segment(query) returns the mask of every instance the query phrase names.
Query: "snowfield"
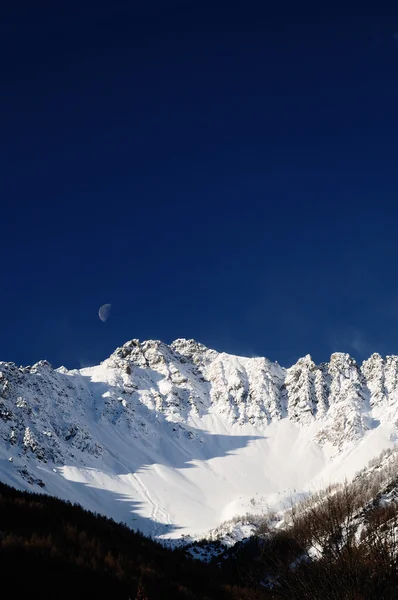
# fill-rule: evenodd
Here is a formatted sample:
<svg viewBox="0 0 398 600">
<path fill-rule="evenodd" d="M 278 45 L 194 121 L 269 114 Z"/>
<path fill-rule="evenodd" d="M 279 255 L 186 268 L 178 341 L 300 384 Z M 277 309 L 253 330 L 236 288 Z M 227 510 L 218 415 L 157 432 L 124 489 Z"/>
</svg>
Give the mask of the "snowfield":
<svg viewBox="0 0 398 600">
<path fill-rule="evenodd" d="M 169 346 L 157 341 L 140 342 L 132 340 L 117 350 L 100 365 L 80 370 L 54 369 L 44 360 L 31 367 L 18 367 L 11 363 L 0 363 L 0 480 L 18 488 L 44 492 L 78 503 L 90 510 L 104 514 L 156 538 L 176 540 L 186 536 L 190 539 L 199 539 L 237 515 L 266 513 L 286 507 L 305 493 L 351 477 L 373 457 L 396 443 L 398 414 L 398 356 L 383 358 L 376 354 L 359 366 L 346 354 L 334 353 L 329 363 L 316 366 L 308 355 L 288 370 L 266 359 L 236 357 L 210 350 L 192 340 L 178 340 Z"/>
</svg>

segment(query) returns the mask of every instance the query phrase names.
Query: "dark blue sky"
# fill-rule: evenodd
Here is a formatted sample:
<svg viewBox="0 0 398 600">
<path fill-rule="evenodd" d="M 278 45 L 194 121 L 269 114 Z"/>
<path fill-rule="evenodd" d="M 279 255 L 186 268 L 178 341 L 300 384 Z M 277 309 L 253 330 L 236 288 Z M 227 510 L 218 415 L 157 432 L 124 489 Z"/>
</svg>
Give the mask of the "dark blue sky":
<svg viewBox="0 0 398 600">
<path fill-rule="evenodd" d="M 128 339 L 193 337 L 217 349 L 235 353 L 266 356 L 287 365 L 308 352 L 319 362 L 338 349 L 361 359 L 373 351 L 398 354 L 398 6 L 358 12 L 358 4 L 329 7 L 299 3 L 158 1 L 136 2 L 86 2 L 15 2 L 2 12 L 0 42 L 2 68 L 0 102 L 1 116 L 0 359 L 29 365 L 42 358 L 71 367 L 96 363 Z M 113 303 L 110 318 L 103 324 L 96 313 L 102 303 Z"/>
</svg>

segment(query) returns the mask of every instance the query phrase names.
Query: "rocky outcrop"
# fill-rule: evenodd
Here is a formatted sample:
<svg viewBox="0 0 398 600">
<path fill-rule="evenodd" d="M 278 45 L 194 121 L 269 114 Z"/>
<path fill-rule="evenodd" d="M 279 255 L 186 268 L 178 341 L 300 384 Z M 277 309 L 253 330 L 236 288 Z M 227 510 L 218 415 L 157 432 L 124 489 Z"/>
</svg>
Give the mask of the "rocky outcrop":
<svg viewBox="0 0 398 600">
<path fill-rule="evenodd" d="M 184 430 L 190 415 L 198 418 L 213 412 L 225 421 L 226 426 L 250 424 L 261 430 L 276 420 L 288 419 L 304 427 L 319 423 L 314 435 L 319 443 L 330 443 L 338 449 L 361 438 L 368 429 L 383 421 L 398 422 L 398 357 L 374 354 L 360 366 L 348 354 L 334 353 L 329 362 L 316 366 L 309 354 L 287 369 L 264 358 L 244 358 L 216 352 L 192 340 L 179 339 L 169 345 L 156 341 L 131 340 L 117 350 L 99 366 L 80 370 L 53 369 L 47 361 L 41 361 L 31 367 L 18 367 L 11 363 L 0 363 L 0 437 L 3 445 L 19 449 L 21 454 L 42 461 L 64 462 L 68 459 L 83 460 L 85 452 L 99 457 L 103 449 L 100 437 L 91 424 L 105 421 L 128 428 L 132 436 L 150 431 L 156 436 L 156 419 L 160 414 L 170 425 L 178 423 L 177 431 Z"/>
</svg>

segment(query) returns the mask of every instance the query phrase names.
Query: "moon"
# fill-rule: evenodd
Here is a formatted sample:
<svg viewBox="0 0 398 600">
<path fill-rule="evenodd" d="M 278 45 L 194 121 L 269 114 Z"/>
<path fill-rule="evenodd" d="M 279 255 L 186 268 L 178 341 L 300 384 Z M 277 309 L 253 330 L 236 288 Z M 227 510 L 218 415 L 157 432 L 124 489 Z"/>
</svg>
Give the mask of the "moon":
<svg viewBox="0 0 398 600">
<path fill-rule="evenodd" d="M 98 315 L 100 319 L 102 322 L 106 322 L 109 317 L 111 309 L 112 304 L 104 304 L 99 308 Z"/>
</svg>

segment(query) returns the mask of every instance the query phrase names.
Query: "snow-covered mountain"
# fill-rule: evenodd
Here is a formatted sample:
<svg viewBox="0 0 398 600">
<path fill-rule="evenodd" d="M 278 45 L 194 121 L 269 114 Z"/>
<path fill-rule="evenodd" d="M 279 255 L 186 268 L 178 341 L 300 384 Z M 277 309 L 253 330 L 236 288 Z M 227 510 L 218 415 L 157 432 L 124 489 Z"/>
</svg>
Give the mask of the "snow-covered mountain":
<svg viewBox="0 0 398 600">
<path fill-rule="evenodd" d="M 169 346 L 158 341 L 129 341 L 98 366 L 78 370 L 54 369 L 44 360 L 31 367 L 18 367 L 11 363 L 0 363 L 0 480 L 20 488 L 43 491 L 81 504 L 156 537 L 177 538 L 183 535 L 199 537 L 237 514 L 269 511 L 287 501 L 291 496 L 352 475 L 383 449 L 394 445 L 398 432 L 398 357 L 374 354 L 360 366 L 348 354 L 334 353 L 328 363 L 316 366 L 308 354 L 288 370 L 264 358 L 244 358 L 216 352 L 192 340 L 179 339 Z"/>
</svg>

